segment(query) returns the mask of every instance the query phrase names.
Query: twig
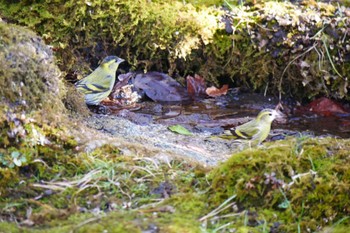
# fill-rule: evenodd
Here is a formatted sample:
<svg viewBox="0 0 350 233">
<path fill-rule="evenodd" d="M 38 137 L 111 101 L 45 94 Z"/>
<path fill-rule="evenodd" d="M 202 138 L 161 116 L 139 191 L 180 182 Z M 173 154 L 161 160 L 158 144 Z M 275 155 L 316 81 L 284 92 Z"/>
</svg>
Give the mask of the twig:
<svg viewBox="0 0 350 233">
<path fill-rule="evenodd" d="M 285 185 L 282 186 L 284 186 L 283 189 L 286 185 L 288 187 L 292 186 L 295 182 L 295 180 L 304 176 L 311 175 L 315 175 L 318 173 L 310 169 L 310 171 L 305 173 L 300 174 L 293 176 L 292 175 L 292 179 L 293 181 Z"/>
<path fill-rule="evenodd" d="M 66 187 L 62 187 L 54 184 L 35 184 L 35 183 L 31 185 L 33 187 L 47 189 L 59 191 L 63 191 L 67 188 Z"/>
<path fill-rule="evenodd" d="M 291 61 L 289 62 L 283 71 L 281 75 L 280 81 L 279 84 L 279 98 L 281 101 L 282 95 L 281 97 L 282 93 L 282 85 L 283 77 L 286 71 L 290 66 L 292 64 L 298 59 L 308 53 L 312 50 L 317 46 L 318 42 L 315 42 L 313 45 L 304 52 L 301 54 L 297 56 Z"/>
<path fill-rule="evenodd" d="M 133 160 L 145 160 L 153 163 L 155 168 L 157 169 L 155 170 L 159 170 L 159 167 L 157 163 L 154 159 L 147 157 L 135 157 L 137 158 L 133 158 Z"/>
<path fill-rule="evenodd" d="M 339 73 L 334 64 L 330 54 L 327 46 L 326 39 L 322 38 L 322 41 L 324 45 L 326 52 L 328 58 L 333 69 L 339 77 L 343 78 L 341 74 Z"/>
<path fill-rule="evenodd" d="M 218 214 L 219 213 L 224 210 L 235 204 L 236 203 L 232 203 L 226 206 L 225 205 L 237 196 L 235 195 L 233 195 L 226 200 L 218 207 L 212 211 L 208 214 L 199 219 L 199 221 L 203 221 Z"/>
<path fill-rule="evenodd" d="M 213 232 L 217 232 L 222 229 L 223 229 L 232 224 L 232 222 L 228 222 L 230 223 L 227 223 L 215 229 Z"/>
<path fill-rule="evenodd" d="M 151 176 L 155 177 L 157 176 L 148 169 L 140 166 L 133 166 L 133 169 L 130 173 L 129 177 L 131 177 L 136 170 L 142 170 L 150 174 Z"/>
<path fill-rule="evenodd" d="M 245 211 L 238 213 L 228 214 L 220 216 L 216 216 L 211 219 L 214 220 L 233 217 L 244 215 L 246 211 Z"/>
<path fill-rule="evenodd" d="M 99 220 L 104 216 L 99 216 L 97 217 L 96 217 L 88 219 L 85 221 L 79 224 L 70 231 L 70 233 L 74 233 L 76 230 L 85 225 Z"/>
</svg>

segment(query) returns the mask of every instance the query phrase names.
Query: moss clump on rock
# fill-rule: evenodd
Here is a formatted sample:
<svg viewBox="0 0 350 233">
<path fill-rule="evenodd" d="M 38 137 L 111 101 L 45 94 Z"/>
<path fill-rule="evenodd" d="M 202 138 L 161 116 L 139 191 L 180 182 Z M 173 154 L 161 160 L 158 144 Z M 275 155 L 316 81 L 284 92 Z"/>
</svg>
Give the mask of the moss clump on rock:
<svg viewBox="0 0 350 233">
<path fill-rule="evenodd" d="M 208 202 L 218 206 L 231 196 L 236 195 L 238 209 L 245 209 L 252 215 L 251 224 L 259 224 L 264 219 L 268 227 L 273 227 L 273 223 L 279 222 L 279 232 L 293 232 L 300 228 L 304 231 L 308 229 L 315 232 L 325 226 L 332 225 L 350 214 L 350 210 L 347 205 L 349 201 L 350 181 L 350 174 L 346 168 L 350 158 L 346 152 L 350 146 L 349 141 L 334 139 L 306 139 L 302 140 L 294 140 L 284 145 L 274 146 L 272 145 L 265 149 L 256 149 L 246 150 L 237 154 L 211 173 L 212 184 Z"/>
<path fill-rule="evenodd" d="M 62 100 L 66 93 L 64 85 L 60 75 L 60 71 L 55 62 L 52 50 L 44 43 L 42 39 L 33 32 L 25 28 L 0 21 L 0 93 L 1 97 L 0 102 L 0 169 L 1 185 L 0 190 L 3 195 L 10 193 L 13 187 L 17 185 L 22 168 L 27 166 L 35 162 L 41 161 L 45 164 L 49 164 L 57 155 L 73 148 L 76 144 L 75 140 L 71 137 L 69 131 L 65 129 L 70 127 L 67 120 L 66 111 Z"/>
<path fill-rule="evenodd" d="M 312 98 L 318 95 L 324 95 L 341 99 L 348 99 L 348 75 L 350 68 L 347 29 L 350 23 L 349 19 L 350 9 L 345 7 L 319 2 L 298 4 L 296 3 L 272 1 L 266 1 L 252 6 L 230 6 L 226 12 L 224 19 L 226 23 L 226 31 L 218 31 L 213 42 L 203 48 L 202 56 L 198 56 L 202 61 L 201 70 L 214 80 L 220 77 L 230 77 L 235 84 L 239 86 L 244 85 L 259 90 L 264 90 L 271 93 L 279 93 L 295 96 L 299 98 Z M 232 40 L 228 44 L 228 38 Z"/>
<path fill-rule="evenodd" d="M 0 22 L 0 54 L 0 88 L 1 102 L 2 106 L 8 105 L 12 110 L 16 107 L 17 111 L 22 110 L 27 112 L 32 111 L 41 110 L 45 112 L 42 118 L 51 117 L 64 109 L 61 99 L 65 92 L 64 86 L 60 78 L 60 71 L 56 65 L 52 50 L 46 45 L 45 45 L 41 38 L 31 31 L 22 27 L 17 26 Z"/>
<path fill-rule="evenodd" d="M 238 86 L 246 85 L 253 89 L 296 96 L 300 98 L 312 98 L 318 95 L 327 95 L 331 97 L 348 99 L 347 91 L 348 87 L 349 57 L 347 29 L 349 25 L 350 10 L 344 6 L 331 3 L 317 2 L 292 3 L 284 1 L 266 1 L 257 4 L 247 1 L 245 5 L 228 5 L 231 1 L 226 1 L 226 13 L 219 7 L 220 1 L 205 2 L 201 1 L 192 1 L 188 3 L 181 1 L 149 1 L 145 0 L 131 1 L 46 1 L 31 3 L 24 1 L 14 3 L 4 2 L 0 4 L 4 17 L 25 25 L 37 31 L 49 43 L 55 48 L 60 66 L 69 76 L 85 76 L 89 68 L 107 55 L 115 54 L 127 59 L 135 70 L 157 70 L 184 77 L 188 74 L 198 73 L 208 81 L 218 84 L 231 81 Z"/>
<path fill-rule="evenodd" d="M 349 161 L 348 151 L 350 144 L 347 140 L 342 140 L 327 138 L 310 139 L 300 138 L 281 142 L 267 143 L 262 148 L 245 150 L 233 155 L 230 159 L 211 171 L 187 163 L 174 160 L 164 163 L 148 157 L 132 157 L 120 155 L 119 149 L 109 144 L 87 152 L 76 150 L 75 144 L 59 143 L 46 146 L 37 146 L 30 152 L 37 155 L 36 160 L 24 166 L 13 169 L 4 168 L 0 170 L 4 177 L 1 181 L 0 213 L 5 222 L 0 223 L 1 229 L 12 229 L 15 223 L 9 223 L 15 220 L 24 226 L 35 226 L 35 229 L 25 228 L 27 232 L 45 231 L 60 232 L 75 229 L 81 232 L 87 232 L 92 229 L 100 230 L 107 229 L 112 232 L 139 231 L 156 228 L 161 232 L 190 232 L 213 231 L 217 229 L 235 229 L 239 232 L 261 232 L 268 229 L 272 232 L 295 232 L 299 227 L 302 232 L 307 229 L 314 231 L 334 228 L 334 232 L 346 232 L 349 212 L 347 207 L 350 177 L 346 165 Z M 12 203 L 16 203 L 16 208 L 7 207 Z M 25 211 L 29 208 L 33 209 L 30 214 Z M 57 144 L 66 146 L 59 148 Z M 26 181 L 18 184 L 19 180 Z"/>
<path fill-rule="evenodd" d="M 214 8 L 199 7 L 195 8 L 192 4 L 187 4 L 177 1 L 150 1 L 144 0 L 132 1 L 125 0 L 121 1 L 54 1 L 46 1 L 38 3 L 19 2 L 14 4 L 1 4 L 5 16 L 30 27 L 35 30 L 54 46 L 57 51 L 61 68 L 68 72 L 75 72 L 82 73 L 82 69 L 86 68 L 86 61 L 95 64 L 108 54 L 116 54 L 126 59 L 135 69 L 156 69 L 160 71 L 174 71 L 176 67 L 176 59 L 185 59 L 188 54 L 202 44 L 210 43 L 220 20 L 220 12 Z"/>
</svg>

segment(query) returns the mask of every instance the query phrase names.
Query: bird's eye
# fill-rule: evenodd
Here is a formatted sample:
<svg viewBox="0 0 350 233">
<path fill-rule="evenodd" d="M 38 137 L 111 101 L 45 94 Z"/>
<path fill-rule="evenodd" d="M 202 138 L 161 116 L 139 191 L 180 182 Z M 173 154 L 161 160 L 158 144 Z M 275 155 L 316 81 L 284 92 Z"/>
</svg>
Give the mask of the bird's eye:
<svg viewBox="0 0 350 233">
<path fill-rule="evenodd" d="M 269 116 L 272 116 L 272 113 L 269 113 Z"/>
</svg>

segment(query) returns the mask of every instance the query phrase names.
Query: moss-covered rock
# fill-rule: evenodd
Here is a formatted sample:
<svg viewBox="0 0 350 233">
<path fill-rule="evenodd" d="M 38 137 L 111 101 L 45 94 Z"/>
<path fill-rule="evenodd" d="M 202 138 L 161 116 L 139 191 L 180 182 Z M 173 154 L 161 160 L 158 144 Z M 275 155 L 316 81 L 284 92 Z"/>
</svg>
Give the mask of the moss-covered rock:
<svg viewBox="0 0 350 233">
<path fill-rule="evenodd" d="M 0 6 L 3 16 L 14 21 L 27 26 L 38 32 L 55 49 L 61 69 L 67 73 L 69 78 L 86 75 L 88 69 L 108 54 L 115 54 L 127 59 L 135 70 L 155 70 L 168 72 L 172 75 L 185 77 L 187 74 L 198 73 L 208 81 L 218 84 L 232 82 L 238 86 L 245 85 L 253 89 L 262 90 L 273 93 L 291 94 L 300 98 L 311 98 L 317 95 L 326 95 L 337 98 L 348 98 L 349 53 L 347 32 L 350 10 L 344 6 L 331 3 L 317 2 L 302 2 L 292 3 L 284 1 L 265 1 L 254 5 L 252 0 L 241 4 L 225 0 L 226 13 L 219 7 L 224 1 L 190 1 L 186 4 L 181 1 L 149 1 L 145 0 L 131 1 L 46 1 L 38 3 L 23 1 L 12 3 L 3 0 Z"/>
<path fill-rule="evenodd" d="M 62 100 L 66 94 L 65 87 L 62 80 L 61 73 L 55 62 L 52 50 L 43 41 L 40 37 L 30 30 L 16 25 L 0 22 L 0 93 L 1 97 L 0 102 L 0 175 L 1 179 L 0 192 L 4 195 L 11 192 L 12 188 L 17 185 L 21 169 L 34 161 L 52 162 L 58 154 L 66 152 L 61 150 L 64 149 L 72 148 L 77 144 L 65 128 L 69 128 L 67 113 Z M 58 144 L 61 149 L 57 151 Z M 61 125 L 65 122 L 65 126 Z"/>
<path fill-rule="evenodd" d="M 310 230 L 314 232 L 346 232 L 349 220 L 348 197 L 350 180 L 347 167 L 348 159 L 349 141 L 329 138 L 308 139 L 300 138 L 280 142 L 266 143 L 262 148 L 248 149 L 233 155 L 230 159 L 211 171 L 184 162 L 174 161 L 163 163 L 147 157 L 130 157 L 121 155 L 119 149 L 109 144 L 88 152 L 77 151 L 68 147 L 37 147 L 36 152 L 39 156 L 29 164 L 16 169 L 2 168 L 2 173 L 7 175 L 1 182 L 0 214 L 7 222 L 0 223 L 0 229 L 16 229 L 15 224 L 10 222 L 15 220 L 21 224 L 25 232 L 60 232 L 74 229 L 79 232 L 86 232 L 106 230 L 113 232 L 142 231 L 159 228 L 159 232 L 210 232 L 219 229 L 240 232 L 293 232 Z M 12 176 L 13 181 L 8 182 Z"/>
<path fill-rule="evenodd" d="M 287 2 L 273 2 L 268 1 L 250 8 L 233 8 L 228 12 L 229 23 L 233 28 L 233 35 L 238 59 L 236 63 L 240 74 L 246 77 L 246 81 L 252 84 L 254 88 L 265 86 L 267 91 L 289 94 L 302 98 L 311 98 L 317 95 L 325 95 L 337 98 L 348 98 L 348 75 L 350 67 L 349 63 L 348 39 L 346 33 L 349 23 L 349 9 L 342 6 L 335 6 L 328 3 L 314 2 L 299 4 L 294 4 Z"/>
<path fill-rule="evenodd" d="M 265 149 L 256 149 L 246 150 L 237 154 L 211 173 L 212 186 L 209 197 L 209 202 L 219 205 L 235 194 L 238 208 L 248 210 L 251 215 L 251 225 L 260 225 L 262 220 L 266 222 L 268 227 L 273 227 L 275 222 L 279 223 L 279 232 L 296 232 L 299 227 L 304 231 L 310 230 L 314 232 L 327 225 L 333 224 L 349 215 L 350 211 L 348 207 L 350 187 L 350 176 L 347 167 L 350 158 L 347 152 L 350 146 L 349 142 L 345 140 L 329 139 L 324 140 L 306 139 L 299 139 L 276 146 L 271 146 Z"/>
<path fill-rule="evenodd" d="M 0 7 L 6 17 L 13 19 L 32 28 L 42 35 L 46 40 L 55 47 L 62 68 L 68 72 L 75 71 L 81 73 L 86 65 L 85 60 L 94 64 L 108 54 L 116 54 L 128 60 L 136 69 L 144 69 L 155 68 L 159 70 L 174 70 L 174 60 L 180 58 L 184 59 L 192 50 L 198 48 L 202 43 L 207 44 L 211 41 L 219 22 L 219 11 L 214 8 L 197 7 L 177 1 L 150 1 L 144 0 L 132 1 L 125 0 L 121 1 L 46 1 L 38 3 L 20 2 L 13 4 L 3 3 Z"/>
<path fill-rule="evenodd" d="M 0 22 L 0 77 L 0 86 L 1 104 L 11 106 L 11 108 L 19 108 L 24 111 L 29 111 L 42 110 L 46 112 L 45 117 L 51 117 L 56 113 L 64 109 L 61 99 L 64 94 L 64 87 L 60 77 L 60 71 L 54 61 L 54 57 L 52 51 L 42 40 L 42 39 L 33 32 L 25 28 L 3 22 Z"/>
</svg>

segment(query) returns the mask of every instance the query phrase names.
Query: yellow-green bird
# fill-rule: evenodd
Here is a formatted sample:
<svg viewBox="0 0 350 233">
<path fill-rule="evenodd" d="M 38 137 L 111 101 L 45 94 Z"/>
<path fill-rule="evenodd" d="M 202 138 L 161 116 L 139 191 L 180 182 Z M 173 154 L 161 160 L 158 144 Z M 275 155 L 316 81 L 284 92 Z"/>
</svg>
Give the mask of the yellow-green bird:
<svg viewBox="0 0 350 233">
<path fill-rule="evenodd" d="M 115 81 L 116 77 L 116 71 L 118 68 L 119 64 L 125 60 L 115 56 L 107 56 L 101 63 L 91 74 L 84 78 L 78 81 L 75 85 L 78 91 L 79 91 L 85 95 L 85 100 L 86 104 L 91 105 L 97 105 L 104 99 L 109 96 L 114 86 Z"/>
<path fill-rule="evenodd" d="M 252 142 L 256 142 L 259 144 L 263 142 L 268 136 L 270 132 L 272 123 L 275 118 L 278 117 L 282 116 L 278 111 L 271 109 L 265 109 L 260 112 L 256 118 L 248 122 L 236 127 L 237 128 L 230 129 L 230 133 L 238 137 L 238 138 L 247 139 L 251 140 Z"/>
</svg>

